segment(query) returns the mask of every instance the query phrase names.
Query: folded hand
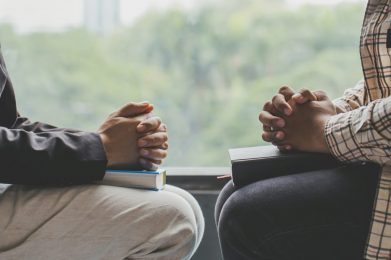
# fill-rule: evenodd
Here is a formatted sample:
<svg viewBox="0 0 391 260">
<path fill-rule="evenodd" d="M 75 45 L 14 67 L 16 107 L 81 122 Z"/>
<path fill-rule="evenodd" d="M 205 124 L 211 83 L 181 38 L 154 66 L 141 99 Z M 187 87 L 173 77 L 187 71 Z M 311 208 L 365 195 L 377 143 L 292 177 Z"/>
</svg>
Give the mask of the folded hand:
<svg viewBox="0 0 391 260">
<path fill-rule="evenodd" d="M 161 122 L 160 118 L 151 115 L 151 111 L 153 110 L 153 106 L 145 102 L 143 103 L 130 103 L 124 106 L 110 115 L 98 130 L 102 140 L 106 153 L 108 162 L 107 167 L 112 168 L 128 168 L 135 169 L 142 168 L 150 170 L 156 169 L 167 155 L 167 151 L 168 147 L 166 126 Z"/>
<path fill-rule="evenodd" d="M 330 117 L 336 114 L 336 108 L 324 92 L 320 91 L 311 92 L 310 90 L 304 89 L 295 94 L 293 90 L 288 87 L 282 87 L 277 95 L 273 97 L 272 101 L 265 103 L 264 110 L 260 113 L 259 118 L 263 125 L 263 132 L 262 136 L 265 141 L 270 142 L 277 146 L 281 150 L 286 150 L 295 149 L 303 151 L 318 152 L 329 152 L 324 136 L 324 128 L 327 121 Z"/>
</svg>

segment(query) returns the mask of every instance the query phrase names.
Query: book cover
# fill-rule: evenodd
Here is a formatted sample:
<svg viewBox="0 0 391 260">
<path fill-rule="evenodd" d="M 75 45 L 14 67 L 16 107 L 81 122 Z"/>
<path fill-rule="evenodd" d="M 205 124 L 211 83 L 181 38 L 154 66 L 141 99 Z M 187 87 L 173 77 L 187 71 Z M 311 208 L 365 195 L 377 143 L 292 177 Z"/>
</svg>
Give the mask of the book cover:
<svg viewBox="0 0 391 260">
<path fill-rule="evenodd" d="M 232 176 L 233 182 L 236 187 L 241 187 L 257 181 L 286 175 L 338 167 L 344 165 L 330 154 L 301 152 L 296 151 L 288 152 L 281 152 L 274 146 L 258 146 L 256 147 L 250 147 L 231 149 L 229 151 L 232 167 Z"/>
<path fill-rule="evenodd" d="M 155 171 L 135 170 L 119 170 L 107 169 L 103 180 L 96 182 L 97 184 L 133 188 L 145 189 L 158 191 L 164 189 L 166 182 L 166 170 L 162 169 L 159 169 Z"/>
</svg>

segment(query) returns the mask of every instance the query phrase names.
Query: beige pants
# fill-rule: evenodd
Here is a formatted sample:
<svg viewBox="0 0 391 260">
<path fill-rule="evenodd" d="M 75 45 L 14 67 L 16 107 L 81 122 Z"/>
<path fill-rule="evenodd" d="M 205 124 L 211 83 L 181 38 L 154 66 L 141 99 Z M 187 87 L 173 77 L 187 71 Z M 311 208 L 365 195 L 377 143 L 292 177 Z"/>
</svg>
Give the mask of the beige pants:
<svg viewBox="0 0 391 260">
<path fill-rule="evenodd" d="M 200 207 L 194 198 L 188 193 L 176 187 L 168 186 L 165 191 L 156 192 L 108 186 L 91 185 L 60 188 L 44 188 L 14 185 L 4 186 L 0 191 L 0 260 L 21 260 L 25 259 L 34 260 L 83 260 L 96 259 L 109 260 L 132 259 L 189 259 L 200 243 L 204 229 L 204 221 Z"/>
</svg>

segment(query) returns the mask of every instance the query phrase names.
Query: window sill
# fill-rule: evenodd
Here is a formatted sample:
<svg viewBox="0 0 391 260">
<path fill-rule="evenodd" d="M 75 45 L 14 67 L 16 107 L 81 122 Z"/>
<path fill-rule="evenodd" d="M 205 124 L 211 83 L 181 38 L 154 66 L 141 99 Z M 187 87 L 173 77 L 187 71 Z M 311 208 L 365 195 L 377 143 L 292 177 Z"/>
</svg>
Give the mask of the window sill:
<svg viewBox="0 0 391 260">
<path fill-rule="evenodd" d="M 218 193 L 230 179 L 230 178 L 217 179 L 219 177 L 231 174 L 231 167 L 164 167 L 167 171 L 167 183 L 171 185 L 177 186 L 190 192 L 194 194 L 205 194 Z"/>
</svg>

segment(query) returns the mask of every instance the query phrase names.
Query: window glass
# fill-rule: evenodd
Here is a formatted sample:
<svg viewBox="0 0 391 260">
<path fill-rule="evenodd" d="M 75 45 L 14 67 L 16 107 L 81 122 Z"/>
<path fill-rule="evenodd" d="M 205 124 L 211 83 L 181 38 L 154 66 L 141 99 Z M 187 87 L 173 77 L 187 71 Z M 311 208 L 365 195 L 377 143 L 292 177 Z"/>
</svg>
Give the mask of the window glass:
<svg viewBox="0 0 391 260">
<path fill-rule="evenodd" d="M 95 131 L 108 114 L 126 102 L 147 100 L 154 104 L 156 111 L 168 126 L 170 141 L 170 156 L 166 162 L 168 166 L 229 166 L 228 148 L 261 145 L 261 131 L 258 115 L 263 103 L 271 97 L 281 85 L 288 84 L 297 90 L 303 87 L 326 90 L 333 98 L 341 95 L 344 89 L 353 86 L 362 76 L 358 48 L 360 28 L 364 11 L 363 1 L 231 0 L 157 0 L 153 1 L 107 0 L 0 0 L 0 36 L 3 52 L 14 84 L 20 113 L 34 120 L 43 121 L 59 126 Z"/>
</svg>

